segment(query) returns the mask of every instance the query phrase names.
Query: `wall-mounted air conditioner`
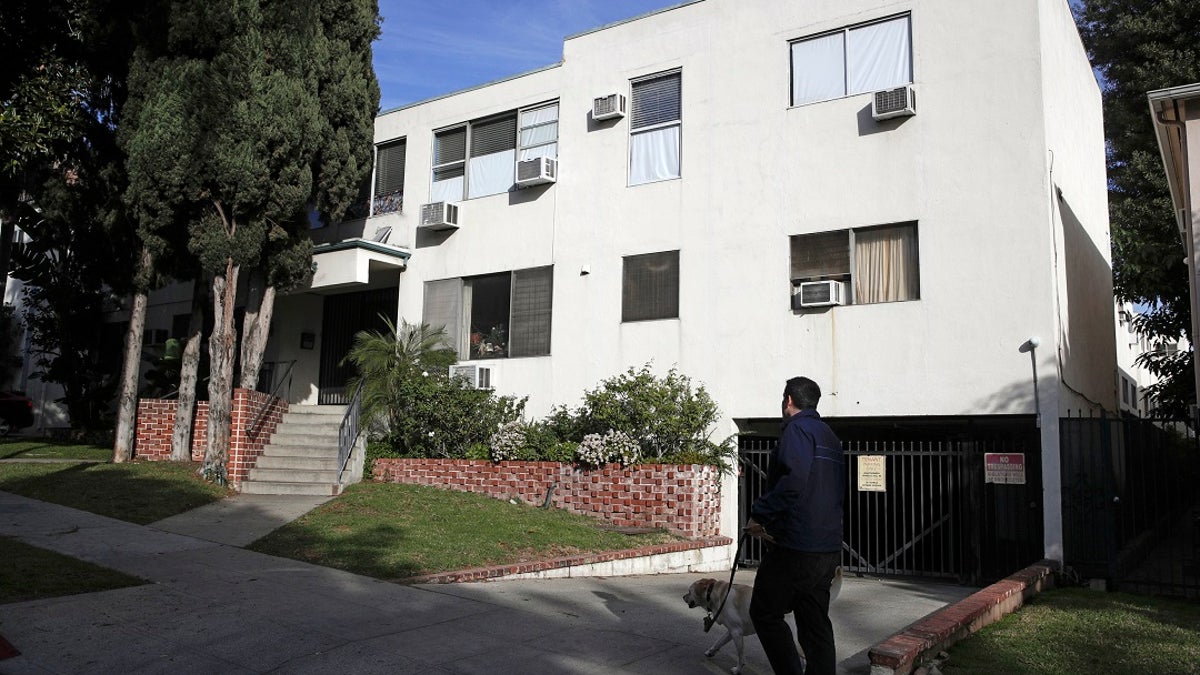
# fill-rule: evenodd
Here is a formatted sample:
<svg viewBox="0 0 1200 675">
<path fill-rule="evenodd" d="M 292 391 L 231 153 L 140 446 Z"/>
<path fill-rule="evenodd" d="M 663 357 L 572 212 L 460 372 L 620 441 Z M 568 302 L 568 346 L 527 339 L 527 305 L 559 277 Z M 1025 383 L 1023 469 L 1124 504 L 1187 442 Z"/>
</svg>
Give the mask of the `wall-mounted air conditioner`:
<svg viewBox="0 0 1200 675">
<path fill-rule="evenodd" d="M 435 202 L 422 205 L 420 227 L 432 230 L 458 229 L 458 205 L 450 202 Z"/>
<path fill-rule="evenodd" d="M 872 101 L 872 117 L 877 121 L 899 117 L 912 116 L 916 114 L 915 105 L 915 91 L 910 84 L 893 89 L 875 92 Z"/>
<path fill-rule="evenodd" d="M 525 187 L 557 182 L 557 160 L 549 157 L 540 157 L 516 162 L 516 186 Z"/>
<path fill-rule="evenodd" d="M 622 117 L 626 114 L 626 97 L 621 94 L 614 93 L 603 96 L 594 98 L 592 116 L 594 120 L 603 120 L 614 119 Z"/>
<path fill-rule="evenodd" d="M 844 286 L 842 282 L 834 280 L 820 280 L 822 281 L 803 282 L 794 287 L 792 301 L 793 309 L 825 307 L 845 304 Z"/>
<path fill-rule="evenodd" d="M 470 364 L 454 364 L 449 366 L 449 374 L 451 378 L 464 378 L 474 389 L 493 389 L 492 378 L 492 368 Z"/>
</svg>

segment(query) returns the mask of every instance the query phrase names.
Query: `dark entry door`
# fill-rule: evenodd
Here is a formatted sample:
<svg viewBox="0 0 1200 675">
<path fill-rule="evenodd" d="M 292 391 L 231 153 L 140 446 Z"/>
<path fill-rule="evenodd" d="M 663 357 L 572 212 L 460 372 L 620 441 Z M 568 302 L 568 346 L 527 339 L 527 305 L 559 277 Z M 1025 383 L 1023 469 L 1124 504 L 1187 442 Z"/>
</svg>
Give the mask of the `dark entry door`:
<svg viewBox="0 0 1200 675">
<path fill-rule="evenodd" d="M 354 373 L 353 365 L 341 363 L 353 345 L 355 335 L 361 330 L 386 331 L 384 316 L 394 321 L 397 313 L 398 289 L 393 287 L 345 294 L 325 296 L 323 308 L 318 402 L 323 405 L 347 403 L 349 397 L 346 391 L 346 383 Z"/>
</svg>

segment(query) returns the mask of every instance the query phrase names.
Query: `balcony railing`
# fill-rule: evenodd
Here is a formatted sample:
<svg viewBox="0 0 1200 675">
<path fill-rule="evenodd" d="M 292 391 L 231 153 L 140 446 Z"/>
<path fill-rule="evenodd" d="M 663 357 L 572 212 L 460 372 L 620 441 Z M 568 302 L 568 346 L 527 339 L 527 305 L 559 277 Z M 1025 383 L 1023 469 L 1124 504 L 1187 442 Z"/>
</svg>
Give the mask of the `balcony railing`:
<svg viewBox="0 0 1200 675">
<path fill-rule="evenodd" d="M 377 215 L 396 212 L 402 212 L 403 206 L 403 192 L 399 190 L 393 192 L 374 196 L 372 214 Z"/>
</svg>

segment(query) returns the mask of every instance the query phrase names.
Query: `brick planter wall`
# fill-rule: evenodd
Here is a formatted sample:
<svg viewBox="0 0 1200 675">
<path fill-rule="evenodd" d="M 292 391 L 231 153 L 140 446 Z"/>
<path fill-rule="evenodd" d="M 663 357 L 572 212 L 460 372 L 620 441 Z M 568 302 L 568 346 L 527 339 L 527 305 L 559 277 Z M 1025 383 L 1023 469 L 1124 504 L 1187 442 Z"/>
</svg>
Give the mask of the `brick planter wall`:
<svg viewBox="0 0 1200 675">
<path fill-rule="evenodd" d="M 231 485 L 237 488 L 246 477 L 281 422 L 283 413 L 289 408 L 287 402 L 280 399 L 274 399 L 265 393 L 238 388 L 233 392 L 230 452 L 227 466 L 228 478 Z M 154 461 L 170 459 L 171 440 L 177 400 L 141 399 L 138 404 L 137 432 L 134 453 L 136 458 Z M 208 401 L 200 401 L 197 405 L 193 421 L 192 446 L 192 461 L 201 461 L 204 455 L 207 435 Z M 254 423 L 264 406 L 268 410 Z"/>
<path fill-rule="evenodd" d="M 661 528 L 693 538 L 719 535 L 720 499 L 720 474 L 715 467 L 699 465 L 674 465 L 652 464 L 624 468 L 615 463 L 600 469 L 581 470 L 571 465 L 552 462 L 505 461 L 497 464 L 484 460 L 446 460 L 381 458 L 374 463 L 374 481 L 427 485 L 456 490 L 480 493 L 503 499 L 516 498 L 531 504 L 542 504 L 549 489 L 554 486 L 551 502 L 557 508 L 600 518 L 615 526 Z"/>
</svg>

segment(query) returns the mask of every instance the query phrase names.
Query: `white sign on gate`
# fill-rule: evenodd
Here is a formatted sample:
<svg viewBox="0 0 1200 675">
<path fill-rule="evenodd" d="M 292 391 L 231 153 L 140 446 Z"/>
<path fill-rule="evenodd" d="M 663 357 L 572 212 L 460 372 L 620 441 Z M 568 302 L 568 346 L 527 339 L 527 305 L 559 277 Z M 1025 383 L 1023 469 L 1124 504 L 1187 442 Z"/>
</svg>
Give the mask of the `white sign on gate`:
<svg viewBox="0 0 1200 675">
<path fill-rule="evenodd" d="M 886 492 L 886 457 L 881 455 L 864 455 L 858 457 L 857 467 L 858 491 Z"/>
</svg>

